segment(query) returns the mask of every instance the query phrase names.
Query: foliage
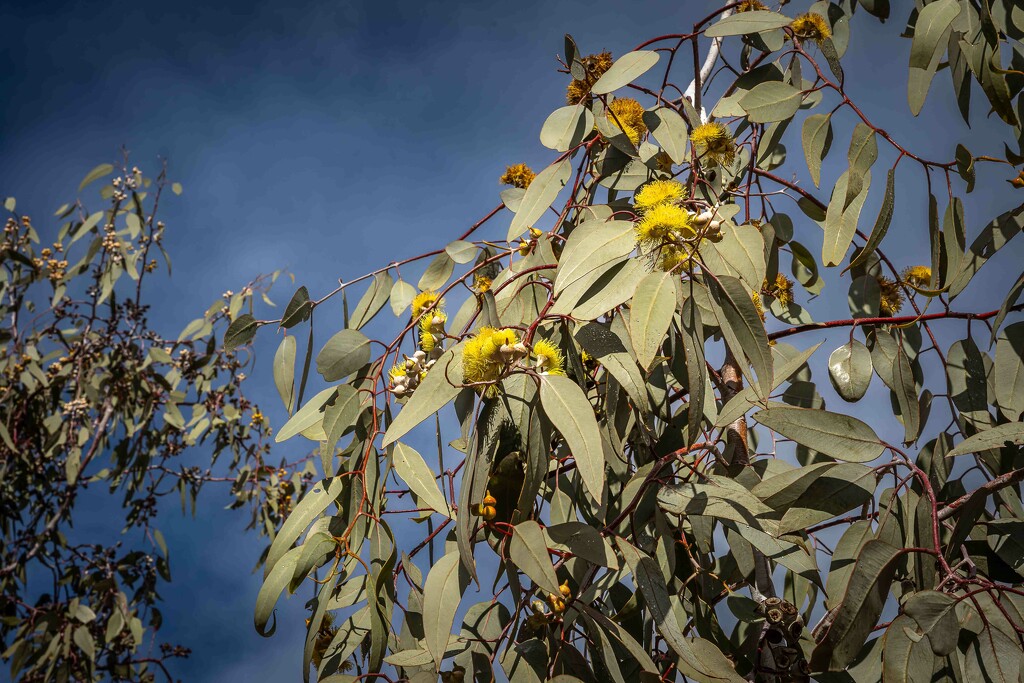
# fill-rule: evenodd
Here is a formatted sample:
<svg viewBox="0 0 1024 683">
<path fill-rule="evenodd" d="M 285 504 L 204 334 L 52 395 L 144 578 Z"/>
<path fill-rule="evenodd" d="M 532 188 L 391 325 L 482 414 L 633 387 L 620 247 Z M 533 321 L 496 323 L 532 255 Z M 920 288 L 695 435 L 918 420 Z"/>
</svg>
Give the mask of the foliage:
<svg viewBox="0 0 1024 683">
<path fill-rule="evenodd" d="M 838 0 L 784 15 L 750 0 L 726 5 L 684 33 L 655 37 L 623 56 L 585 55 L 567 35 L 562 69 L 569 77 L 567 102 L 547 117 L 539 139 L 559 154 L 543 171 L 511 165 L 499 206 L 446 247 L 372 271 L 313 301 L 302 287 L 281 320 L 246 320 L 235 343 L 246 343 L 265 325 L 285 330 L 273 374 L 289 412 L 295 385 L 295 339 L 286 332 L 308 321 L 310 350 L 298 383 L 308 383 L 316 308 L 368 284 L 342 329 L 314 357 L 328 388 L 296 406 L 276 440 L 302 436 L 317 443 L 323 479 L 303 497 L 270 545 L 256 607 L 256 629 L 266 635 L 278 597 L 315 578 L 302 670 L 334 683 L 352 680 L 550 680 L 844 681 L 1019 680 L 1024 629 L 1021 549 L 1024 407 L 1020 279 L 1013 287 L 993 273 L 988 286 L 1010 294 L 996 311 L 962 311 L 955 301 L 989 258 L 1024 228 L 1021 206 L 994 217 L 968 247 L 962 196 L 974 190 L 977 163 L 1004 170 L 1024 161 L 1020 152 L 977 156 L 960 144 L 937 162 L 907 150 L 848 96 L 842 62 L 856 11 L 888 19 L 889 2 Z M 965 123 L 993 110 L 1019 151 L 1024 22 L 1014 2 L 919 1 L 909 18 L 908 105 L 918 115 L 937 70 L 947 69 Z M 877 375 L 891 398 L 874 426 L 841 410 L 826 410 L 807 363 L 821 345 L 785 343 L 831 328 L 848 328 L 848 340 L 828 355 L 828 379 L 845 402 L 862 400 Z M 922 251 L 904 272 L 882 250 L 893 217 L 916 201 L 930 218 L 917 232 Z M 845 170 L 828 193 L 796 183 L 786 144 L 797 137 L 811 178 L 820 187 L 824 158 L 846 152 Z M 801 303 L 821 293 L 827 279 L 846 283 L 850 317 L 816 322 Z M 401 324 L 376 343 L 360 331 L 388 302 Z M 473 238 L 506 210 L 513 214 L 503 242 Z M 929 191 L 918 200 L 897 169 L 923 171 Z M 862 215 L 869 193 L 883 197 L 872 229 Z M 414 288 L 408 270 L 420 260 L 429 263 Z M 717 63 L 717 103 L 704 113 Z M 878 436 L 900 424 L 898 439 Z"/>
<path fill-rule="evenodd" d="M 0 628 L 12 679 L 27 681 L 150 680 L 159 673 L 169 675 L 164 660 L 188 655 L 187 647 L 155 641 L 161 622 L 159 586 L 170 579 L 168 548 L 154 523 L 161 497 L 179 497 L 182 509 L 193 508 L 200 489 L 210 481 L 230 482 L 237 506 L 252 504 L 254 524 L 273 526 L 280 522 L 279 500 L 265 496 L 267 487 L 279 492 L 279 469 L 263 465 L 268 428 L 259 411 L 241 392 L 243 357 L 217 348 L 222 329 L 269 283 L 261 280 L 235 294 L 229 292 L 176 338 L 164 338 L 149 326 L 150 300 L 158 258 L 168 258 L 163 248 L 165 226 L 156 215 L 167 188 L 181 193 L 180 185 L 168 183 L 164 170 L 151 180 L 126 162 L 118 169 L 109 163 L 95 168 L 84 180 L 79 192 L 103 179 L 100 195 L 107 207 L 91 213 L 80 199 L 57 210 L 60 228 L 44 239 L 28 215 L 19 214 L 13 197 L 4 203 L 8 215 L 0 248 L 0 338 L 4 348 L 0 364 L 0 508 Z M 103 502 L 103 496 L 120 497 L 121 520 L 110 514 L 110 537 L 76 532 L 72 523 Z M 184 455 L 200 443 L 213 455 L 203 467 L 195 466 Z M 229 477 L 214 471 L 219 456 L 224 456 Z"/>
</svg>

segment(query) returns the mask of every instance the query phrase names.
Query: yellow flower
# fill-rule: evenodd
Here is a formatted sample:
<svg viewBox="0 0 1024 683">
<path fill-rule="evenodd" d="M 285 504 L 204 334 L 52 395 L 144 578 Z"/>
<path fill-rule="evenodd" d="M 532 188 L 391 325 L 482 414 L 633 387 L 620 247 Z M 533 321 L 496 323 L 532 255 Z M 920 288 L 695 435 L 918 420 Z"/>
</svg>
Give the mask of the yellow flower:
<svg viewBox="0 0 1024 683">
<path fill-rule="evenodd" d="M 463 376 L 465 384 L 473 384 L 498 381 L 510 363 L 522 357 L 522 350 L 515 347 L 522 346 L 517 333 L 509 328 L 500 330 L 485 326 L 466 342 L 463 349 Z M 496 387 L 491 386 L 482 391 L 486 397 L 494 397 L 497 393 Z"/>
<path fill-rule="evenodd" d="M 682 207 L 670 204 L 659 204 L 646 211 L 641 219 L 636 225 L 635 230 L 638 242 L 641 246 L 649 249 L 658 247 L 668 242 L 690 239 L 697 236 L 692 224 L 693 215 Z"/>
<path fill-rule="evenodd" d="M 831 29 L 826 19 L 821 15 L 813 12 L 809 12 L 797 17 L 790 25 L 790 27 L 796 37 L 802 40 L 812 40 L 820 44 L 826 39 L 831 36 Z"/>
<path fill-rule="evenodd" d="M 510 185 L 517 188 L 526 189 L 537 175 L 525 164 L 521 163 L 515 165 L 506 167 L 505 173 L 500 177 L 499 182 L 502 184 Z"/>
<path fill-rule="evenodd" d="M 922 265 L 907 267 L 902 273 L 902 280 L 908 284 L 917 287 L 925 287 L 930 286 L 932 276 L 932 272 L 930 267 Z"/>
<path fill-rule="evenodd" d="M 561 352 L 557 346 L 546 340 L 539 340 L 533 343 L 533 353 L 536 358 L 536 369 L 540 374 L 555 375 L 565 375 L 564 366 L 564 360 Z"/>
<path fill-rule="evenodd" d="M 423 316 L 420 320 L 419 324 L 420 342 L 420 347 L 423 351 L 428 353 L 434 349 L 439 341 L 443 340 L 444 328 L 444 324 L 447 320 L 447 316 L 444 312 L 434 311 L 432 315 Z"/>
<path fill-rule="evenodd" d="M 417 318 L 426 310 L 432 306 L 436 312 L 443 311 L 444 304 L 444 300 L 440 298 L 437 292 L 430 290 L 424 290 L 415 296 L 412 301 L 412 318 Z"/>
<path fill-rule="evenodd" d="M 744 0 L 735 9 L 736 13 L 762 10 L 766 10 L 769 8 L 759 0 Z"/>
<path fill-rule="evenodd" d="M 793 302 L 793 282 L 783 274 L 778 273 L 774 281 L 770 283 L 766 279 L 763 283 L 762 288 L 762 293 L 766 295 L 774 298 L 784 307 Z"/>
<path fill-rule="evenodd" d="M 640 140 L 647 131 L 647 127 L 643 120 L 644 107 L 637 101 L 630 98 L 617 98 L 610 105 L 606 115 L 608 119 L 625 133 L 633 145 L 638 145 Z"/>
<path fill-rule="evenodd" d="M 753 291 L 755 292 L 751 292 L 751 299 L 754 304 L 756 311 L 763 322 L 765 320 L 765 316 L 763 306 L 759 292 Z"/>
<path fill-rule="evenodd" d="M 735 145 L 732 135 L 727 126 L 719 122 L 712 121 L 699 125 L 691 132 L 691 140 L 699 156 L 708 158 L 722 165 L 730 165 L 735 157 Z"/>
<path fill-rule="evenodd" d="M 405 377 L 407 373 L 404 361 L 396 364 L 390 369 L 389 373 L 389 379 L 393 382 L 397 379 L 401 377 Z"/>
<path fill-rule="evenodd" d="M 673 204 L 684 198 L 687 194 L 686 189 L 682 184 L 675 180 L 657 180 L 644 184 L 634 196 L 634 208 L 641 213 L 655 206 L 662 204 Z"/>
<path fill-rule="evenodd" d="M 477 274 L 474 278 L 473 288 L 476 293 L 481 294 L 490 290 L 492 283 L 492 278 L 483 275 Z"/>
<path fill-rule="evenodd" d="M 664 271 L 668 272 L 680 266 L 684 267 L 690 263 L 693 253 L 688 247 L 672 244 L 661 247 L 658 259 L 658 266 Z"/>
<path fill-rule="evenodd" d="M 891 280 L 883 276 L 878 276 L 878 281 L 880 289 L 880 315 L 884 317 L 891 317 L 896 315 L 902 307 L 904 299 L 899 282 Z"/>
<path fill-rule="evenodd" d="M 581 60 L 585 73 L 584 79 L 575 79 L 568 85 L 566 99 L 568 104 L 576 104 L 587 101 L 592 85 L 610 68 L 613 62 L 611 52 L 606 51 L 598 54 L 585 56 Z"/>
</svg>

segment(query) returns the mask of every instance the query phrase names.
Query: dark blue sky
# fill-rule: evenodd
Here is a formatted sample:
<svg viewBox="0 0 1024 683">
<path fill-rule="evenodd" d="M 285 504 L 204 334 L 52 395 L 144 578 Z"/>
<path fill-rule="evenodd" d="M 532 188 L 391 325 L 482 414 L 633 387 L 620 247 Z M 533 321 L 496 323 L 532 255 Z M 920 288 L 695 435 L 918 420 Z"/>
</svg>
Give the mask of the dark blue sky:
<svg viewBox="0 0 1024 683">
<path fill-rule="evenodd" d="M 256 274 L 288 267 L 315 295 L 381 264 L 445 244 L 498 203 L 498 177 L 506 164 L 525 160 L 539 170 L 552 155 L 536 139 L 544 116 L 562 104 L 566 77 L 555 72 L 564 32 L 571 32 L 586 53 L 610 48 L 616 55 L 659 33 L 684 31 L 719 2 L 563 2 L 524 1 L 515 3 L 398 2 L 211 3 L 101 2 L 0 3 L 0 99 L 0 196 L 15 196 L 40 227 L 57 206 L 71 198 L 82 176 L 96 164 L 113 160 L 121 144 L 131 149 L 133 162 L 152 174 L 163 156 L 186 193 L 165 205 L 174 278 L 151 291 L 159 329 L 173 336 L 224 290 L 237 288 Z M 244 515 L 220 510 L 229 501 L 211 488 L 201 505 L 202 524 L 181 517 L 171 506 L 162 527 L 172 548 L 174 581 L 166 590 L 164 639 L 185 641 L 195 656 L 175 669 L 187 681 L 296 680 L 300 653 L 300 600 L 289 601 L 278 635 L 266 642 L 253 632 L 251 616 L 259 579 L 250 573 L 260 549 L 255 537 L 243 535 Z M 976 105 L 973 132 L 962 126 L 944 72 L 938 75 L 920 125 L 906 110 L 906 63 L 910 42 L 897 39 L 906 17 L 899 15 L 885 25 L 860 14 L 854 18 L 854 44 L 844 62 L 854 98 L 905 145 L 926 157 L 950 159 L 955 141 L 964 141 L 974 153 L 1000 154 L 999 138 Z M 926 255 L 921 172 L 901 166 L 909 202 L 898 209 L 887 244 L 900 266 L 922 261 L 900 258 L 909 252 Z M 978 187 L 967 203 L 971 237 L 988 219 L 1016 203 L 998 168 L 981 166 Z M 999 286 L 965 293 L 960 308 L 996 308 L 1013 276 L 1019 248 L 991 268 Z M 249 389 L 282 421 L 268 373 L 274 339 L 261 344 L 262 364 Z M 824 187 L 842 171 L 849 127 L 838 135 L 824 173 Z M 873 193 L 865 209 L 862 230 L 870 230 L 890 150 L 882 146 Z M 793 138 L 787 170 L 807 182 L 798 140 Z M 846 317 L 843 295 L 834 304 L 812 309 L 817 317 Z M 813 253 L 820 247 L 820 231 L 800 224 Z M 276 453 L 297 456 L 307 444 L 291 440 Z M 815 373 L 827 400 L 839 405 L 822 372 Z M 488 237 L 503 237 L 510 216 L 505 213 Z M 272 294 L 282 305 L 292 293 L 286 282 Z M 842 341 L 840 333 L 819 351 L 821 361 Z M 87 529 L 105 530 L 103 518 L 88 520 Z"/>
</svg>

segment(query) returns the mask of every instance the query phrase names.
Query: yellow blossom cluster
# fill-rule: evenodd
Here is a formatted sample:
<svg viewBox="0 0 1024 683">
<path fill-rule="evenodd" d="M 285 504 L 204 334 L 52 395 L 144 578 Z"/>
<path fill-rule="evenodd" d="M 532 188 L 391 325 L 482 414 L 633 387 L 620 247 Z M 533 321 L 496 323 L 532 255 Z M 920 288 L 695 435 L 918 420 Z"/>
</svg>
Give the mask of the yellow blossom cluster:
<svg viewBox="0 0 1024 683">
<path fill-rule="evenodd" d="M 568 104 L 578 104 L 586 101 L 595 82 L 611 67 L 613 60 L 610 52 L 606 51 L 584 57 L 580 60 L 586 75 L 583 79 L 574 79 L 567 88 L 566 100 Z"/>
<path fill-rule="evenodd" d="M 824 16 L 813 12 L 809 12 L 799 16 L 790 24 L 790 28 L 796 37 L 802 40 L 811 40 L 819 44 L 831 36 L 831 28 Z"/>
<path fill-rule="evenodd" d="M 680 204 L 687 194 L 684 186 L 678 180 L 654 180 L 640 188 L 634 196 L 634 207 L 640 216 L 635 226 L 636 241 L 642 253 L 652 257 L 660 268 L 667 271 L 687 263 L 695 250 L 695 244 L 690 243 L 699 238 L 697 217 Z"/>
<path fill-rule="evenodd" d="M 735 9 L 737 13 L 766 10 L 769 8 L 759 0 L 743 0 Z"/>
<path fill-rule="evenodd" d="M 464 383 L 471 384 L 493 383 L 500 379 L 513 363 L 526 357 L 528 352 L 515 330 L 483 327 L 465 343 L 462 356 Z M 492 385 L 485 388 L 479 387 L 485 397 L 492 398 L 497 395 L 497 389 Z"/>
<path fill-rule="evenodd" d="M 784 307 L 793 302 L 793 283 L 789 278 L 779 272 L 771 283 L 766 278 L 762 285 L 761 293 L 775 299 Z"/>
<path fill-rule="evenodd" d="M 499 180 L 500 184 L 510 185 L 516 188 L 525 189 L 532 183 L 536 175 L 528 165 L 521 163 L 510 166 L 506 166 L 506 170 Z"/>
<path fill-rule="evenodd" d="M 904 298 L 900 283 L 883 276 L 877 278 L 880 289 L 880 315 L 884 317 L 891 317 L 897 315 L 903 306 Z"/>
<path fill-rule="evenodd" d="M 914 287 L 927 287 L 931 285 L 932 272 L 930 267 L 922 265 L 907 267 L 901 274 L 901 278 L 903 282 Z"/>
<path fill-rule="evenodd" d="M 606 116 L 611 123 L 622 130 L 634 146 L 638 145 L 643 136 L 647 133 L 647 127 L 643 119 L 644 107 L 637 100 L 630 98 L 617 98 L 609 106 Z"/>
<path fill-rule="evenodd" d="M 538 340 L 532 344 L 532 352 L 535 359 L 535 368 L 539 374 L 554 375 L 565 375 L 563 355 L 556 345 L 546 340 Z"/>
<path fill-rule="evenodd" d="M 732 135 L 727 126 L 720 122 L 710 121 L 694 128 L 690 137 L 698 156 L 703 160 L 709 160 L 724 166 L 730 165 L 735 158 L 736 146 Z"/>
<path fill-rule="evenodd" d="M 427 309 L 434 308 L 435 312 L 442 312 L 444 308 L 444 301 L 437 292 L 430 290 L 424 290 L 417 294 L 413 299 L 411 303 L 413 320 L 419 318 Z"/>
</svg>

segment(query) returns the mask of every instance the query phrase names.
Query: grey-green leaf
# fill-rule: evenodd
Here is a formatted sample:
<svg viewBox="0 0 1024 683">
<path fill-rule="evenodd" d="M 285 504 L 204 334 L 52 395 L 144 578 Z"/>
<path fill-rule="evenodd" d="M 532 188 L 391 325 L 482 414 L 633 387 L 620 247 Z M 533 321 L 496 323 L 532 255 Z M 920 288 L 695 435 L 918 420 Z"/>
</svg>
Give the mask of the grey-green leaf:
<svg viewBox="0 0 1024 683">
<path fill-rule="evenodd" d="M 435 364 L 398 415 L 388 428 L 384 436 L 383 443 L 385 447 L 399 439 L 428 417 L 438 411 L 457 396 L 462 389 L 456 385 L 463 380 L 461 358 L 462 342 L 447 351 Z"/>
<path fill-rule="evenodd" d="M 557 109 L 548 116 L 543 125 L 540 134 L 540 141 L 544 146 L 557 151 L 563 152 L 578 144 L 592 132 L 595 124 L 594 117 L 589 109 L 581 104 L 576 104 Z"/>
<path fill-rule="evenodd" d="M 567 158 L 556 162 L 541 171 L 530 184 L 521 201 L 510 226 L 506 239 L 512 241 L 541 219 L 564 186 L 568 183 L 572 170 L 571 161 Z"/>
<path fill-rule="evenodd" d="M 294 376 L 296 353 L 296 337 L 286 334 L 277 349 L 273 362 L 273 374 L 275 385 L 287 412 L 290 416 L 292 411 L 295 397 Z"/>
<path fill-rule="evenodd" d="M 705 30 L 705 36 L 710 37 L 720 37 L 751 34 L 778 29 L 788 26 L 791 22 L 790 18 L 776 12 L 764 10 L 756 10 L 734 14 L 718 21 Z"/>
<path fill-rule="evenodd" d="M 460 557 L 458 551 L 454 550 L 445 555 L 435 563 L 428 574 L 424 588 L 423 607 L 423 627 L 427 650 L 431 653 L 437 670 L 439 670 L 446 651 L 452 628 L 464 588 L 468 583 L 468 577 L 460 565 Z"/>
<path fill-rule="evenodd" d="M 828 411 L 800 408 L 772 403 L 770 408 L 753 414 L 753 419 L 772 430 L 800 444 L 842 461 L 861 463 L 870 462 L 882 454 L 884 447 L 875 432 L 865 423 L 851 416 Z"/>
<path fill-rule="evenodd" d="M 537 522 L 530 519 L 515 526 L 509 546 L 509 556 L 512 562 L 545 592 L 559 594 L 559 583 L 547 549 L 546 541 L 543 532 Z"/>
<path fill-rule="evenodd" d="M 830 355 L 828 364 L 830 380 L 833 386 L 842 398 L 850 403 L 860 400 L 865 394 L 869 386 L 872 375 L 872 368 L 871 355 L 865 345 L 856 340 L 852 340 L 838 348 Z"/>
<path fill-rule="evenodd" d="M 1015 422 L 996 426 L 976 434 L 966 439 L 948 452 L 946 457 L 953 457 L 1002 447 L 1007 443 L 1018 445 L 1024 444 L 1024 423 Z"/>
<path fill-rule="evenodd" d="M 802 127 L 802 141 L 806 162 L 812 179 L 816 187 L 820 187 L 820 178 L 822 161 L 827 153 L 831 136 L 830 114 L 814 114 L 806 118 Z"/>
<path fill-rule="evenodd" d="M 585 487 L 598 504 L 602 501 L 605 487 L 605 463 L 599 428 L 592 406 L 580 387 L 568 377 L 548 375 L 542 377 L 540 392 L 541 403 L 546 415 L 565 440 L 572 454 Z"/>
<path fill-rule="evenodd" d="M 368 363 L 371 355 L 370 340 L 362 333 L 357 330 L 347 329 L 340 331 L 331 337 L 316 357 L 317 371 L 329 382 L 338 381 L 350 375 Z"/>
<path fill-rule="evenodd" d="M 633 51 L 625 54 L 614 62 L 610 68 L 594 83 L 591 92 L 596 95 L 603 95 L 611 92 L 630 83 L 650 69 L 659 61 L 660 55 L 654 51 Z"/>
<path fill-rule="evenodd" d="M 630 335 L 640 365 L 646 369 L 650 368 L 665 339 L 665 335 L 672 321 L 676 306 L 677 298 L 676 283 L 678 278 L 674 274 L 657 271 L 648 275 L 639 282 L 633 295 L 630 311 L 629 325 Z"/>
<path fill-rule="evenodd" d="M 789 84 L 778 81 L 767 81 L 758 84 L 747 93 L 740 98 L 739 103 L 753 123 L 766 123 L 785 120 L 793 116 L 799 108 L 802 97 L 801 91 Z"/>
<path fill-rule="evenodd" d="M 421 455 L 414 449 L 399 442 L 395 444 L 393 463 L 399 476 L 419 498 L 423 502 L 439 513 L 452 517 L 451 509 L 437 484 L 436 477 Z"/>
</svg>

